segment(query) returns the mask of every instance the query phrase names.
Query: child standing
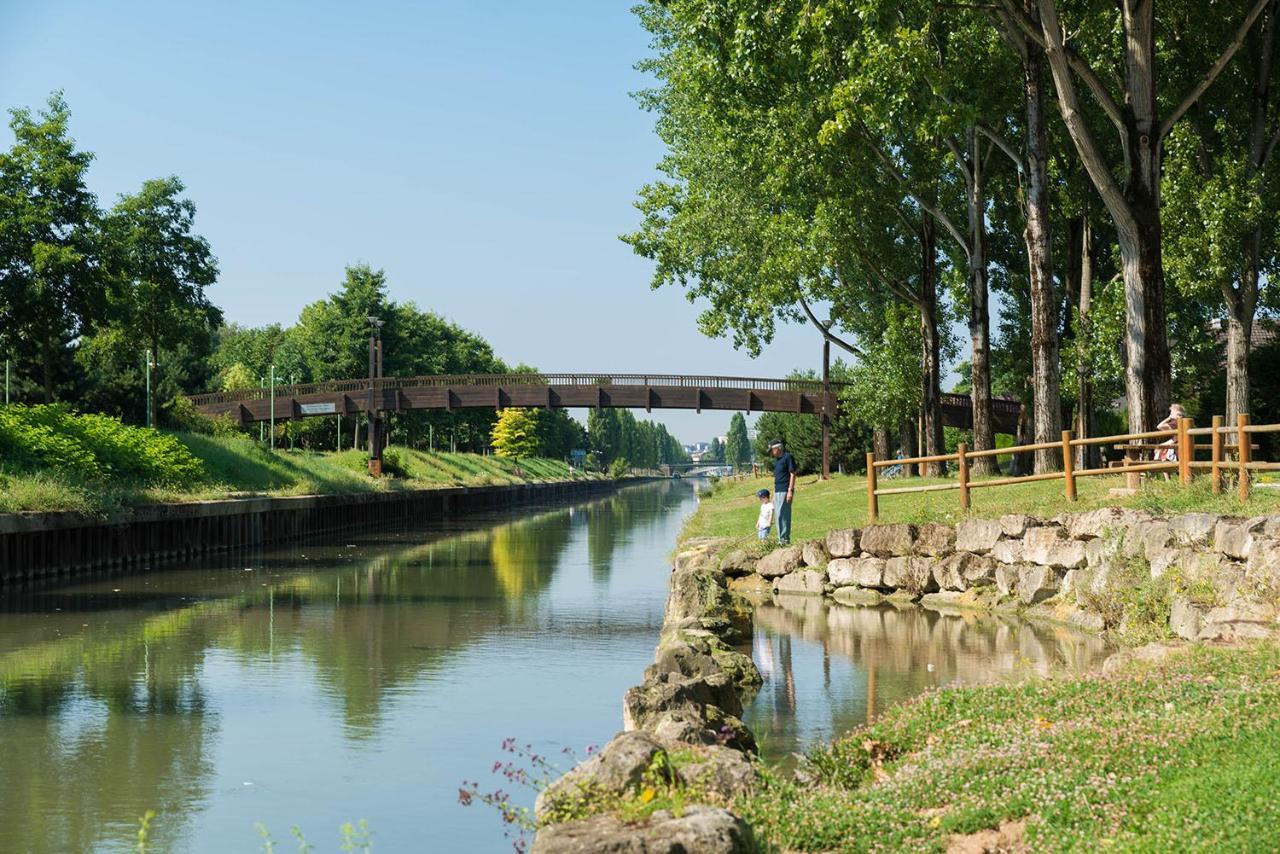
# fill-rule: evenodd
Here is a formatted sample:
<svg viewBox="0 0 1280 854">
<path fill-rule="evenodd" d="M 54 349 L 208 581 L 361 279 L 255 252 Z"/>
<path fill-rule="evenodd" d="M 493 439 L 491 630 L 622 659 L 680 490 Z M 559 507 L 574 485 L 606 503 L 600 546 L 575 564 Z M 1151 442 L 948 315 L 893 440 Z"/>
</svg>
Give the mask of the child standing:
<svg viewBox="0 0 1280 854">
<path fill-rule="evenodd" d="M 766 489 L 761 489 L 757 492 L 757 496 L 761 502 L 761 506 L 756 525 L 758 539 L 763 541 L 768 539 L 772 525 L 775 507 L 770 498 L 770 492 Z"/>
</svg>

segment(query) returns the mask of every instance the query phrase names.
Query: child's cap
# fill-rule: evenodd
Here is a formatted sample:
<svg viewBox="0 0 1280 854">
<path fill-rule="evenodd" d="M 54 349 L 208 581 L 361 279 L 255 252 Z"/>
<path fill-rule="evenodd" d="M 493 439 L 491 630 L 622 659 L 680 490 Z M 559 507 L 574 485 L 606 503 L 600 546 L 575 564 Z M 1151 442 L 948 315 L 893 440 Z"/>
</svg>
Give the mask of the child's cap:
<svg viewBox="0 0 1280 854">
<path fill-rule="evenodd" d="M 763 489 L 758 490 L 756 494 L 758 498 L 764 498 L 768 497 L 770 493 L 767 489 Z"/>
</svg>

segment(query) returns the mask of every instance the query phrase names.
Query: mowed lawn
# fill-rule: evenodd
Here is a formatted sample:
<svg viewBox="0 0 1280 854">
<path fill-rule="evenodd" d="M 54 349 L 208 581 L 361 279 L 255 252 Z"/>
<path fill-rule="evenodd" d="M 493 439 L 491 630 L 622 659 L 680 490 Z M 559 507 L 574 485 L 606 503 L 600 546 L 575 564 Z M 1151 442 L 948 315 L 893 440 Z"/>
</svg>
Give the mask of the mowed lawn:
<svg viewBox="0 0 1280 854">
<path fill-rule="evenodd" d="M 1213 495 L 1207 477 L 1200 477 L 1187 488 L 1158 477 L 1145 479 L 1137 495 L 1126 497 L 1111 496 L 1110 489 L 1124 486 L 1123 476 L 1102 476 L 1077 479 L 1077 502 L 1066 502 L 1063 481 L 1046 481 L 973 489 L 970 513 L 961 512 L 959 490 L 881 496 L 879 500 L 880 522 L 931 522 L 954 523 L 968 517 L 993 517 L 1008 513 L 1023 513 L 1044 518 L 1106 506 L 1129 506 L 1164 514 L 1200 511 L 1246 516 L 1280 512 L 1280 489 L 1256 487 L 1247 503 L 1241 505 L 1233 489 L 1225 487 L 1223 495 Z M 799 477 L 792 513 L 792 542 L 819 537 L 836 528 L 861 527 L 867 524 L 866 479 L 861 475 L 835 475 L 825 482 L 812 475 Z M 706 495 L 682 534 L 684 539 L 702 536 L 725 536 L 749 539 L 754 536 L 754 525 L 759 509 L 758 489 L 773 489 L 772 476 L 720 481 L 712 494 Z M 882 488 L 955 484 L 955 478 L 906 478 L 879 481 Z"/>
</svg>

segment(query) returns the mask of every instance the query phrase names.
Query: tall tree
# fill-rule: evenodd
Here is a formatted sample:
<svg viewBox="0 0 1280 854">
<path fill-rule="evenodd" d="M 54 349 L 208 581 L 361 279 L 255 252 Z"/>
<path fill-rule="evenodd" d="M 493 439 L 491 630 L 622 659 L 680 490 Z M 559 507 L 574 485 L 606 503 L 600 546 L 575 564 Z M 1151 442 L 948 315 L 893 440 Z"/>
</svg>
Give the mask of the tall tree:
<svg viewBox="0 0 1280 854">
<path fill-rule="evenodd" d="M 58 374 L 67 363 L 68 347 L 101 316 L 105 300 L 98 254 L 100 217 L 95 196 L 87 189 L 85 178 L 93 154 L 78 150 L 69 133 L 70 111 L 60 92 L 52 94 L 45 110 L 12 109 L 10 127 L 16 139 L 12 148 L 0 154 L 0 348 L 17 353 L 21 359 L 40 366 L 44 401 L 54 401 L 59 384 L 69 379 Z"/>
<path fill-rule="evenodd" d="M 514 407 L 507 407 L 500 412 L 492 429 L 491 440 L 497 456 L 517 459 L 531 457 L 539 451 L 538 420 L 536 410 Z"/>
<path fill-rule="evenodd" d="M 735 466 L 740 466 L 750 463 L 752 454 L 746 423 L 742 413 L 735 412 L 730 421 L 725 444 L 725 462 Z"/>
<path fill-rule="evenodd" d="M 1163 414 L 1171 395 L 1171 364 L 1168 343 L 1162 240 L 1160 189 L 1164 142 L 1173 128 L 1202 97 L 1239 49 L 1269 0 L 1225 4 L 1232 12 L 1205 16 L 1199 3 L 1171 4 L 1157 22 L 1153 0 L 1122 0 L 1118 3 L 1087 2 L 1072 23 L 1076 34 L 1069 45 L 1059 18 L 1059 0 L 1036 0 L 1032 11 L 1020 0 L 999 0 L 1000 11 L 1045 51 L 1058 96 L 1058 109 L 1093 185 L 1108 209 L 1117 231 L 1126 300 L 1126 395 L 1132 432 L 1148 430 Z M 1221 36 L 1219 53 L 1200 73 L 1170 62 L 1171 73 L 1161 73 L 1160 56 L 1174 50 L 1178 39 L 1196 33 Z M 1119 156 L 1112 154 L 1096 135 L 1078 93 L 1077 80 L 1090 92 L 1094 107 L 1107 117 L 1117 131 Z M 1162 83 L 1182 84 L 1176 100 L 1161 103 Z M 1119 58 L 1119 96 L 1107 83 L 1109 65 Z M 1163 23 L 1167 29 L 1158 33 L 1157 25 Z"/>
<path fill-rule="evenodd" d="M 182 195 L 185 187 L 177 177 L 145 181 L 138 194 L 122 196 L 105 220 L 106 256 L 112 284 L 113 321 L 121 326 L 132 339 L 143 344 L 149 354 L 146 363 L 151 388 L 158 388 L 157 369 L 162 353 L 199 336 L 207 341 L 222 316 L 205 295 L 205 289 L 217 280 L 218 269 L 207 240 L 194 232 L 195 205 Z M 154 395 L 149 401 L 148 422 L 155 424 Z"/>
</svg>

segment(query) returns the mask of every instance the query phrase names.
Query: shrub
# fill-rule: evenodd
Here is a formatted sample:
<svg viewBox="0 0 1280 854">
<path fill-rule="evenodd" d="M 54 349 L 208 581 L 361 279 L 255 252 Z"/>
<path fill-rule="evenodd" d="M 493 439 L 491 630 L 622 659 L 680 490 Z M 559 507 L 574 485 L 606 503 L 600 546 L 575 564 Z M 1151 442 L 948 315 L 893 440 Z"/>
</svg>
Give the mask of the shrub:
<svg viewBox="0 0 1280 854">
<path fill-rule="evenodd" d="M 616 459 L 609 465 L 609 477 L 616 479 L 624 477 L 629 473 L 630 465 L 625 459 Z"/>
</svg>

